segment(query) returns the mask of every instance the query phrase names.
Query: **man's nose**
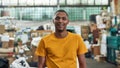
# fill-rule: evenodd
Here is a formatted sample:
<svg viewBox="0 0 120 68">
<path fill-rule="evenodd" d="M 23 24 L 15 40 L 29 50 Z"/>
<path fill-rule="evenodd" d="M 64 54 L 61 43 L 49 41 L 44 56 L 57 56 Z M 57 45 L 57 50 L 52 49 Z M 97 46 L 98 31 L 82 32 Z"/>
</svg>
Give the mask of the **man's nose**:
<svg viewBox="0 0 120 68">
<path fill-rule="evenodd" d="M 64 21 L 63 20 L 61 17 L 59 20 L 60 23 Z"/>
</svg>

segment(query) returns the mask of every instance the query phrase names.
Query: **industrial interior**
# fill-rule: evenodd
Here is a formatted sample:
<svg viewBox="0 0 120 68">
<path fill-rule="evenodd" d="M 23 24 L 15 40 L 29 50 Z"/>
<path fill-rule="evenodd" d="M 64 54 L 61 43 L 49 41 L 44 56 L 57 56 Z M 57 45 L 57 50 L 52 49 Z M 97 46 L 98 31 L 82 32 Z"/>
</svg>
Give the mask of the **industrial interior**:
<svg viewBox="0 0 120 68">
<path fill-rule="evenodd" d="M 37 45 L 41 38 L 55 31 L 54 25 L 52 20 L 53 18 L 54 13 L 59 9 L 63 9 L 64 10 L 68 13 L 70 22 L 69 23 L 67 27 L 67 30 L 73 33 L 75 33 L 81 35 L 88 50 L 88 51 L 85 55 L 86 58 L 87 68 L 120 68 L 120 0 L 0 0 L 0 68 L 36 68 L 38 67 L 37 62 L 38 64 L 38 56 L 36 56 L 35 51 L 37 47 Z M 20 59 L 22 57 L 25 59 Z"/>
</svg>

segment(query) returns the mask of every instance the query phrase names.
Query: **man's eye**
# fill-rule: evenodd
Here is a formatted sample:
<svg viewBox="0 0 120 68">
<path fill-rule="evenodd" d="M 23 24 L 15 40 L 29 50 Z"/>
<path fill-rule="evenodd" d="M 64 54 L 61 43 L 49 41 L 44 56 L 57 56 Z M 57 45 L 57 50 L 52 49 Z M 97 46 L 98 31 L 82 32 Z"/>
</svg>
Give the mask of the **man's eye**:
<svg viewBox="0 0 120 68">
<path fill-rule="evenodd" d="M 59 20 L 60 18 L 61 17 L 56 17 L 55 20 Z"/>
<path fill-rule="evenodd" d="M 66 20 L 66 18 L 64 17 L 62 17 L 62 20 Z"/>
<path fill-rule="evenodd" d="M 55 20 L 61 20 L 59 19 L 66 20 L 66 17 L 56 17 Z"/>
</svg>

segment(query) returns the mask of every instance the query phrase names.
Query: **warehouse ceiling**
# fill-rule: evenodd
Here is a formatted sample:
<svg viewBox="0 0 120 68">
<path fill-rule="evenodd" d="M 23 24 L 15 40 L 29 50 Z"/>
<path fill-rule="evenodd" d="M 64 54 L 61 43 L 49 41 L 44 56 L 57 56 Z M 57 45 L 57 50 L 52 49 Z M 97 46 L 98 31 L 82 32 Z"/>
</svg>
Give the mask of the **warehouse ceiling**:
<svg viewBox="0 0 120 68">
<path fill-rule="evenodd" d="M 65 5 L 63 6 L 68 5 L 76 5 L 74 6 L 79 5 L 109 5 L 109 2 L 111 1 L 107 0 L 0 0 L 0 6 L 49 6 L 47 5 L 51 6 L 60 5 Z"/>
</svg>

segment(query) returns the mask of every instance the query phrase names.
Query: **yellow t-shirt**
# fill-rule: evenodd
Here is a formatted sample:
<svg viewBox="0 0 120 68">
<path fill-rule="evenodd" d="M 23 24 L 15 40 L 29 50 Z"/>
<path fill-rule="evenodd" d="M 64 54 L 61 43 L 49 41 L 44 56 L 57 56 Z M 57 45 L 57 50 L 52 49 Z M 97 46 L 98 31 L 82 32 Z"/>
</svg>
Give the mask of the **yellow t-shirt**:
<svg viewBox="0 0 120 68">
<path fill-rule="evenodd" d="M 78 55 L 86 53 L 87 51 L 86 47 L 80 35 L 75 34 L 68 32 L 68 35 L 64 38 L 57 38 L 53 35 L 55 34 L 53 33 L 41 39 L 41 41 L 39 43 L 35 53 L 37 54 L 35 55 L 42 56 L 46 56 L 46 64 L 48 68 L 77 68 L 76 60 L 77 56 Z"/>
</svg>

